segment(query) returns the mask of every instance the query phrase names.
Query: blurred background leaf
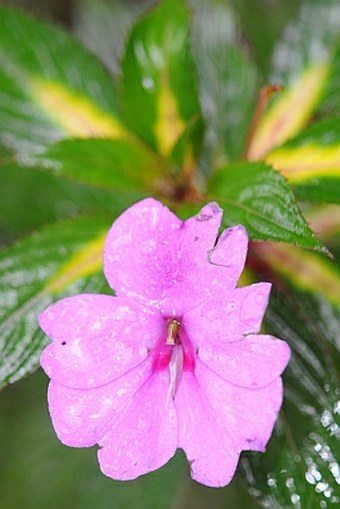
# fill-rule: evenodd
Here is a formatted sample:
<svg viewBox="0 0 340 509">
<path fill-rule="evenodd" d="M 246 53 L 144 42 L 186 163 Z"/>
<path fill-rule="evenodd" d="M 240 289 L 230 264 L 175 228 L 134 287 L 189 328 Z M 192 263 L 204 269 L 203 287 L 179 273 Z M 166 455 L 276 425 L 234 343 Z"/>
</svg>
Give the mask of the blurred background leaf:
<svg viewBox="0 0 340 509">
<path fill-rule="evenodd" d="M 270 1 L 266 0 L 232 0 L 227 2 L 221 2 L 231 4 L 239 15 L 242 25 L 243 36 L 247 40 L 253 56 L 264 80 L 268 80 L 272 65 L 272 55 L 275 45 L 282 35 L 288 24 L 295 21 L 303 0 L 287 0 L 283 2 L 280 0 L 274 0 Z"/>
<path fill-rule="evenodd" d="M 197 68 L 201 105 L 207 127 L 206 138 L 206 147 L 210 154 L 212 167 L 221 165 L 240 156 L 244 145 L 257 90 L 257 70 L 240 36 L 240 23 L 235 13 L 228 2 L 203 2 L 199 0 L 192 0 L 193 12 L 191 42 Z"/>
<path fill-rule="evenodd" d="M 280 171 L 293 185 L 298 196 L 311 201 L 335 203 L 340 204 L 340 128 L 339 119 L 330 117 L 326 120 L 316 123 L 268 154 L 266 157 L 266 161 Z"/>
<path fill-rule="evenodd" d="M 0 243 L 7 244 L 19 237 L 33 231 L 42 226 L 62 219 L 81 215 L 102 213 L 111 218 L 115 217 L 127 207 L 144 196 L 142 192 L 134 192 L 130 190 L 123 193 L 116 191 L 94 188 L 78 182 L 52 174 L 50 169 L 46 170 L 40 167 L 22 167 L 15 164 L 13 159 L 7 159 L 0 162 L 1 184 L 0 217 Z"/>
<path fill-rule="evenodd" d="M 294 15 L 284 26 L 280 37 L 276 39 L 273 50 L 270 79 L 282 83 L 291 83 L 301 72 L 305 68 L 313 63 L 323 61 L 329 58 L 333 51 L 339 41 L 339 32 L 340 6 L 337 0 L 306 0 L 301 2 L 294 2 L 295 6 L 291 5 L 290 8 Z"/>
<path fill-rule="evenodd" d="M 276 44 L 272 60 L 271 73 L 269 77 L 270 83 L 275 83 L 283 86 L 283 92 L 272 96 L 269 106 L 251 142 L 248 155 L 250 159 L 254 160 L 264 157 L 268 151 L 278 146 L 294 136 L 312 120 L 316 112 L 326 112 L 333 115 L 339 113 L 338 89 L 339 91 L 340 53 L 339 48 L 340 38 L 338 28 L 340 17 L 340 4 L 335 0 L 321 2 L 317 0 L 307 0 L 301 4 L 297 17 L 285 27 L 281 39 Z"/>
<path fill-rule="evenodd" d="M 99 187 L 121 191 L 131 191 L 149 193 L 155 192 L 157 181 L 166 177 L 167 165 L 163 160 L 145 146 L 134 140 L 115 140 L 99 138 L 85 139 L 74 139 L 61 141 L 51 146 L 45 151 L 32 158 L 32 164 L 46 169 L 57 175 L 95 187 Z"/>
<path fill-rule="evenodd" d="M 184 0 L 163 0 L 158 6 L 146 14 L 135 24 L 128 39 L 122 62 L 122 76 L 121 85 L 123 109 L 130 127 L 136 133 L 150 146 L 164 156 L 169 156 L 175 143 L 185 130 L 188 123 L 192 121 L 200 112 L 196 88 L 194 70 L 189 47 L 189 14 Z"/>
<path fill-rule="evenodd" d="M 39 150 L 55 141 L 68 136 L 92 136 L 121 137 L 125 132 L 120 122 L 114 83 L 108 73 L 95 58 L 65 32 L 37 21 L 25 14 L 0 7 L 0 137 L 3 144 L 25 154 Z"/>
</svg>

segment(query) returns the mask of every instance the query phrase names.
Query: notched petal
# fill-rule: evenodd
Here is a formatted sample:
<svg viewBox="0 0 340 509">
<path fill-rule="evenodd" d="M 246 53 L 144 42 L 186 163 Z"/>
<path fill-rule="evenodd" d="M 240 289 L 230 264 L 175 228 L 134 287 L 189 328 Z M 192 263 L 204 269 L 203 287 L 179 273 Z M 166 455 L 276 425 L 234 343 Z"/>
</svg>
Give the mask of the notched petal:
<svg viewBox="0 0 340 509">
<path fill-rule="evenodd" d="M 244 267 L 248 246 L 248 235 L 245 228 L 241 225 L 237 225 L 229 228 L 222 233 L 218 240 L 216 245 L 209 253 L 209 259 L 210 263 L 216 265 L 228 268 L 235 271 L 235 278 L 237 282 Z"/>
<path fill-rule="evenodd" d="M 118 294 L 159 308 L 164 315 L 170 316 L 181 315 L 203 298 L 214 293 L 223 287 L 230 286 L 228 275 L 224 268 L 224 278 L 222 275 L 223 269 L 209 263 L 208 256 L 209 250 L 214 246 L 222 218 L 222 210 L 214 203 L 207 204 L 197 215 L 183 222 L 168 209 L 154 200 L 148 199 L 140 202 L 129 209 L 116 220 L 109 232 L 106 240 L 104 254 L 104 272 L 111 286 Z M 233 277 L 231 286 L 235 286 L 236 282 Z"/>
<path fill-rule="evenodd" d="M 202 208 L 198 214 L 195 217 L 196 220 L 202 222 L 206 221 L 215 220 L 217 219 L 218 225 L 219 226 L 223 213 L 223 211 L 216 202 L 210 202 Z"/>
</svg>

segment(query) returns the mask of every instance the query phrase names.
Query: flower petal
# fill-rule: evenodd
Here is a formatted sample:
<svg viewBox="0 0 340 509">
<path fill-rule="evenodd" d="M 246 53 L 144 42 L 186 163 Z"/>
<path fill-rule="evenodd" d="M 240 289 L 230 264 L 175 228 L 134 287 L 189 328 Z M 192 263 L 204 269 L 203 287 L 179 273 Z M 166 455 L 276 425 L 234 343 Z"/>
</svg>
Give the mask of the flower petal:
<svg viewBox="0 0 340 509">
<path fill-rule="evenodd" d="M 258 283 L 252 285 L 240 288 L 230 291 L 221 292 L 197 306 L 184 315 L 182 323 L 188 336 L 195 345 L 201 345 L 208 341 L 217 345 L 224 345 L 228 342 L 240 339 L 243 335 L 258 332 L 268 303 L 269 294 L 271 286 L 269 283 Z"/>
<path fill-rule="evenodd" d="M 190 463 L 192 477 L 197 481 L 208 486 L 217 487 L 226 485 L 231 481 L 237 466 L 240 451 L 237 438 L 232 436 L 227 422 L 218 419 L 208 401 L 205 397 L 200 386 L 192 372 L 184 372 L 175 400 L 175 405 L 178 417 L 178 427 L 179 431 L 178 446 L 184 450 Z"/>
<path fill-rule="evenodd" d="M 247 237 L 243 227 L 236 227 L 225 232 L 215 248 L 214 247 L 222 215 L 221 209 L 214 203 L 206 205 L 198 215 L 183 222 L 159 202 L 149 198 L 138 203 L 126 211 L 114 222 L 107 236 L 104 254 L 104 271 L 109 283 L 117 292 L 135 300 L 140 300 L 159 307 L 165 316 L 179 316 L 205 298 L 223 289 L 234 288 L 244 265 L 247 248 Z"/>
<path fill-rule="evenodd" d="M 209 339 L 200 346 L 198 351 L 198 355 L 200 359 L 220 376 L 231 383 L 240 387 L 256 388 L 264 386 L 272 382 L 279 376 L 280 376 L 288 364 L 290 356 L 290 350 L 287 343 L 271 336 L 263 335 L 251 335 L 236 341 L 216 344 Z"/>
<path fill-rule="evenodd" d="M 235 472 L 241 450 L 257 450 L 263 452 L 272 432 L 282 401 L 283 394 L 281 378 L 277 378 L 274 382 L 263 388 L 255 390 L 237 387 L 225 381 L 202 363 L 198 362 L 194 373 L 185 371 L 175 399 L 175 406 L 178 414 L 179 440 L 178 446 L 184 449 L 191 465 L 192 477 L 199 482 L 211 486 L 224 486 L 230 482 Z"/>
<path fill-rule="evenodd" d="M 111 432 L 100 441 L 101 448 L 98 453 L 101 470 L 108 476 L 114 479 L 123 480 L 133 479 L 163 466 L 176 452 L 178 435 L 176 414 L 172 399 L 169 393 L 169 375 L 165 371 L 150 377 L 144 385 L 140 388 L 124 410 L 111 424 Z"/>
<path fill-rule="evenodd" d="M 218 266 L 228 269 L 228 275 L 235 283 L 229 287 L 235 287 L 235 286 L 243 270 L 245 264 L 248 246 L 248 235 L 245 228 L 241 225 L 236 225 L 223 231 L 215 247 L 212 251 L 210 257 L 210 262 Z"/>
<path fill-rule="evenodd" d="M 152 303 L 157 300 L 164 300 L 166 288 L 174 284 L 173 279 L 175 278 L 173 260 L 178 255 L 174 251 L 174 247 L 183 223 L 166 207 L 156 200 L 149 198 L 139 202 L 125 211 L 113 224 L 107 236 L 104 251 L 104 272 L 111 287 L 120 295 L 125 295 L 131 298 L 142 300 Z"/>
<path fill-rule="evenodd" d="M 201 362 L 197 362 L 195 373 L 201 388 L 203 396 L 207 399 L 217 421 L 224 427 L 237 443 L 238 450 L 257 450 L 263 452 L 270 437 L 282 403 L 283 396 L 282 381 L 280 377 L 264 387 L 258 389 L 240 388 L 224 380 Z"/>
<path fill-rule="evenodd" d="M 99 442 L 111 429 L 112 423 L 125 409 L 129 404 L 132 398 L 150 375 L 151 360 L 148 359 L 118 379 L 103 386 L 86 390 L 71 388 L 54 381 L 49 382 L 48 397 L 49 409 L 54 428 L 60 441 L 66 445 L 76 447 L 89 447 Z"/>
<path fill-rule="evenodd" d="M 164 324 L 162 319 L 155 310 L 117 297 L 102 295 L 85 294 L 63 299 L 47 308 L 39 317 L 39 323 L 44 332 L 50 336 L 53 341 L 44 351 L 41 358 L 41 365 L 49 377 L 62 384 L 71 387 L 84 389 L 104 385 L 125 373 L 137 365 L 145 359 L 163 332 Z"/>
</svg>

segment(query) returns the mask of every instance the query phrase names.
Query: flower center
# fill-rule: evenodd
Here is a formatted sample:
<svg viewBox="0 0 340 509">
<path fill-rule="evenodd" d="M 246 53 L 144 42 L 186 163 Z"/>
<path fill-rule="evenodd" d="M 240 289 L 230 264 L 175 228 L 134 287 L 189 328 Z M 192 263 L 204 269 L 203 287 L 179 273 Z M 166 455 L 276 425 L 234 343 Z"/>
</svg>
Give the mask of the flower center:
<svg viewBox="0 0 340 509">
<path fill-rule="evenodd" d="M 169 318 L 166 323 L 166 335 L 162 335 L 154 351 L 153 373 L 156 373 L 167 369 L 169 373 L 169 390 L 172 397 L 174 398 L 178 389 L 181 380 L 182 374 L 184 370 L 191 371 L 194 369 L 194 358 L 190 342 L 183 328 L 179 319 L 175 318 Z"/>
</svg>

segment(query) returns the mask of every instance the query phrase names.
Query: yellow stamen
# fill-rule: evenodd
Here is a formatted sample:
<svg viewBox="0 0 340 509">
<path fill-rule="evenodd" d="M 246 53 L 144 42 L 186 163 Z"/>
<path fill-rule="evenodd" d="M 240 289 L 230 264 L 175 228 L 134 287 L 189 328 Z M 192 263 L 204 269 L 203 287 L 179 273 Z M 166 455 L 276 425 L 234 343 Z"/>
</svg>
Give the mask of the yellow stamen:
<svg viewBox="0 0 340 509">
<path fill-rule="evenodd" d="M 176 340 L 180 326 L 180 322 L 178 320 L 174 319 L 170 319 L 168 322 L 167 327 L 167 332 L 166 345 L 175 345 Z"/>
</svg>

